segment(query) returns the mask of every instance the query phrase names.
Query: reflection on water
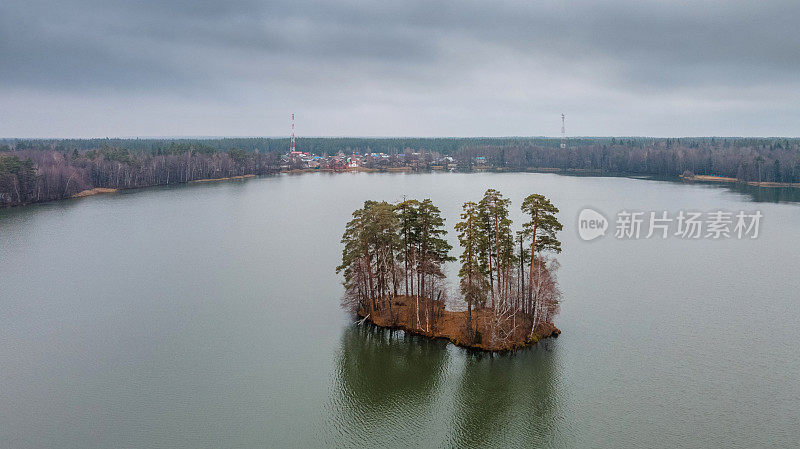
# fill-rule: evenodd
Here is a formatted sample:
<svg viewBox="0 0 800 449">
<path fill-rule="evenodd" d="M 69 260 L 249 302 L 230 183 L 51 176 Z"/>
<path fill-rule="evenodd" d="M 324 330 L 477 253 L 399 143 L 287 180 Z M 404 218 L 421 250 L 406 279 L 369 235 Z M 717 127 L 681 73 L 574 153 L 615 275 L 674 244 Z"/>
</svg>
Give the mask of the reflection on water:
<svg viewBox="0 0 800 449">
<path fill-rule="evenodd" d="M 347 327 L 343 333 L 336 363 L 335 387 L 325 413 L 326 420 L 324 442 L 335 442 L 337 447 L 352 445 L 362 446 L 367 442 L 384 446 L 415 437 L 418 433 L 419 422 L 432 409 L 448 359 L 445 341 L 433 341 L 410 336 L 400 331 L 389 331 L 369 325 L 355 326 Z"/>
<path fill-rule="evenodd" d="M 560 176 L 568 177 L 594 179 L 599 176 L 605 178 L 622 178 L 644 180 L 660 181 L 677 184 L 683 184 L 688 186 L 697 185 L 712 188 L 723 189 L 743 195 L 753 202 L 782 203 L 800 203 L 800 188 L 792 187 L 778 187 L 756 186 L 740 182 L 687 181 L 681 178 L 672 176 L 646 175 L 648 176 L 633 176 L 621 174 L 605 174 L 601 175 L 586 173 L 559 173 Z"/>
<path fill-rule="evenodd" d="M 390 414 L 402 407 L 421 405 L 428 401 L 439 380 L 440 375 L 447 358 L 444 342 L 421 339 L 411 336 L 399 331 L 391 331 L 368 325 L 350 327 L 343 333 L 341 350 L 337 368 L 343 396 L 348 399 L 347 405 L 354 412 L 360 414 Z"/>
<path fill-rule="evenodd" d="M 546 445 L 553 439 L 558 398 L 555 342 L 548 342 L 536 348 L 505 356 L 495 356 L 460 349 L 439 340 L 435 341 L 369 326 L 351 326 L 344 331 L 338 353 L 336 378 L 329 402 L 326 408 L 323 441 L 338 446 L 360 445 L 399 446 L 476 447 L 505 444 L 532 446 Z"/>
<path fill-rule="evenodd" d="M 800 399 L 797 290 L 800 206 L 750 201 L 792 201 L 800 190 L 693 184 L 525 173 L 281 175 L 243 182 L 169 187 L 0 210 L 0 392 L 0 447 L 533 447 L 794 447 L 800 436 L 795 417 Z M 396 201 L 404 197 L 432 198 L 448 221 L 450 243 L 458 247 L 453 229 L 464 201 L 480 197 L 491 186 L 517 201 L 532 192 L 543 193 L 559 205 L 564 224 L 561 281 L 565 299 L 557 323 L 565 335 L 511 356 L 483 357 L 445 343 L 354 325 L 338 307 L 343 286 L 334 269 L 341 259 L 341 227 L 366 199 Z M 758 239 L 647 239 L 625 242 L 610 238 L 581 242 L 574 221 L 587 205 L 610 214 L 620 210 L 762 210 L 766 221 Z M 511 215 L 517 224 L 524 218 L 516 206 Z M 456 263 L 449 267 L 450 280 L 456 280 Z"/>
<path fill-rule="evenodd" d="M 800 188 L 780 187 L 762 187 L 754 186 L 742 183 L 731 183 L 724 186 L 735 192 L 748 196 L 753 202 L 771 202 L 775 203 L 790 202 L 800 202 Z"/>
<path fill-rule="evenodd" d="M 552 439 L 554 425 L 557 421 L 554 416 L 558 400 L 556 384 L 557 372 L 554 353 L 552 349 L 553 343 L 548 341 L 539 347 L 521 351 L 514 355 L 494 357 L 480 354 L 468 356 L 463 367 L 455 399 L 452 431 L 448 432 L 452 447 L 476 447 L 505 445 L 520 446 L 542 446 Z"/>
<path fill-rule="evenodd" d="M 460 379 L 456 397 L 456 407 L 454 411 L 454 421 L 453 444 L 460 447 L 474 447 L 487 444 L 493 436 L 501 432 L 511 417 L 511 408 L 515 399 L 512 394 L 510 373 L 507 358 L 494 360 L 488 356 L 469 356 L 466 362 Z"/>
</svg>

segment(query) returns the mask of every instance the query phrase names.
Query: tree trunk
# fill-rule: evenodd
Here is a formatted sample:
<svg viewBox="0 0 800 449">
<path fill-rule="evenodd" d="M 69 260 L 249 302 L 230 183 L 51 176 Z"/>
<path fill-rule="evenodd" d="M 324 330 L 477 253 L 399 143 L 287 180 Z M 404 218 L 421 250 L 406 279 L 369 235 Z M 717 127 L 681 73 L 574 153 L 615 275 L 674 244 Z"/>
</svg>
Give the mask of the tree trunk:
<svg viewBox="0 0 800 449">
<path fill-rule="evenodd" d="M 409 293 L 409 285 L 408 281 L 409 273 L 409 263 L 408 259 L 409 255 L 408 244 L 408 234 L 406 231 L 405 246 L 405 253 L 404 264 L 405 272 L 404 270 L 405 277 L 404 275 L 405 281 L 405 294 L 408 295 Z"/>
<path fill-rule="evenodd" d="M 500 271 L 500 264 L 499 241 L 499 226 L 498 217 L 495 212 L 495 225 L 496 239 L 495 243 L 497 272 L 497 286 L 498 292 L 502 292 L 501 276 Z M 499 299 L 502 304 L 502 297 Z"/>
<path fill-rule="evenodd" d="M 525 303 L 526 305 L 525 296 L 525 291 L 526 293 L 525 286 L 524 269 L 523 244 L 522 237 L 520 237 L 520 291 L 518 295 L 522 304 L 523 309 L 525 309 Z M 525 310 L 522 311 L 525 313 Z"/>
<path fill-rule="evenodd" d="M 529 293 L 528 297 L 529 305 L 529 310 L 535 313 L 535 309 L 533 301 L 533 293 L 532 289 L 534 274 L 535 253 L 536 235 L 538 224 L 538 217 L 534 216 L 533 220 L 534 224 L 532 236 L 531 253 L 531 257 L 529 277 Z"/>
<path fill-rule="evenodd" d="M 489 247 L 487 256 L 489 264 L 489 278 L 490 284 L 491 306 L 494 310 L 495 302 L 494 300 L 495 298 L 494 281 L 492 261 L 492 243 L 490 238 L 488 238 Z"/>
</svg>

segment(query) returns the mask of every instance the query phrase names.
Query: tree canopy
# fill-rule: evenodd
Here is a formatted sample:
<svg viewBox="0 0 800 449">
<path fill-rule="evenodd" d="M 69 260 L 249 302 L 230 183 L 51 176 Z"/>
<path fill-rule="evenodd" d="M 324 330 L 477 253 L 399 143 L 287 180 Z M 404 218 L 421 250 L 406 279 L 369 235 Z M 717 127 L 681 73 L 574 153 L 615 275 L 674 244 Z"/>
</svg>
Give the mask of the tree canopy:
<svg viewBox="0 0 800 449">
<path fill-rule="evenodd" d="M 534 339 L 537 331 L 552 325 L 552 318 L 557 313 L 560 294 L 555 275 L 558 263 L 541 253 L 559 253 L 562 246 L 556 235 L 562 228 L 557 218 L 558 210 L 547 198 L 538 194 L 529 195 L 522 203 L 522 209 L 531 217 L 514 236 L 509 211 L 511 201 L 496 190 L 489 188 L 479 202 L 465 201 L 455 230 L 461 247 L 458 292 L 466 307 L 462 329 L 450 319 L 441 324 L 441 318 L 458 312 L 445 311 L 446 286 L 444 265 L 456 259 L 449 255 L 452 246 L 447 242 L 444 221 L 439 210 L 430 199 L 407 199 L 396 204 L 368 201 L 354 212 L 344 231 L 342 261 L 336 271 L 343 273 L 345 289 L 344 304 L 364 318 L 390 326 L 399 326 L 428 335 L 435 335 L 440 325 L 466 343 L 488 348 L 515 347 Z"/>
</svg>

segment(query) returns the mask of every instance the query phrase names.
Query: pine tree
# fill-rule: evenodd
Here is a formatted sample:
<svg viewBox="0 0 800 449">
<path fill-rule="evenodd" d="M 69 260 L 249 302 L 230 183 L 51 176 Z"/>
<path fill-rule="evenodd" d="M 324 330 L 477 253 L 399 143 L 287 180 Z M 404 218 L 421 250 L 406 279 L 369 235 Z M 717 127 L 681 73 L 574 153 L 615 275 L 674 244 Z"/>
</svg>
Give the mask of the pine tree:
<svg viewBox="0 0 800 449">
<path fill-rule="evenodd" d="M 508 216 L 510 200 L 504 198 L 498 190 L 488 189 L 479 204 L 482 227 L 482 235 L 483 243 L 481 247 L 485 249 L 491 248 L 488 257 L 490 277 L 494 271 L 495 281 L 493 286 L 492 307 L 495 307 L 495 295 L 502 301 L 506 299 L 509 286 L 507 281 L 509 277 L 509 270 L 512 265 L 514 256 L 514 242 L 510 227 L 512 222 Z M 490 263 L 494 256 L 494 266 Z"/>
<path fill-rule="evenodd" d="M 418 274 L 418 292 L 417 296 L 429 299 L 430 308 L 433 308 L 434 300 L 438 299 L 433 289 L 434 281 L 445 277 L 443 270 L 443 263 L 456 260 L 448 254 L 452 246 L 445 240 L 446 231 L 443 227 L 444 221 L 440 214 L 440 210 L 434 205 L 430 199 L 426 199 L 419 203 L 418 211 L 419 231 Z M 419 314 L 419 307 L 416 312 Z M 417 320 L 419 326 L 419 318 Z"/>
<path fill-rule="evenodd" d="M 371 258 L 369 256 L 369 249 L 367 231 L 367 202 L 365 207 L 355 210 L 352 215 L 352 219 L 347 223 L 341 241 L 344 246 L 342 253 L 342 263 L 337 268 L 337 273 L 342 272 L 344 276 L 344 284 L 347 296 L 356 303 L 354 308 L 358 309 L 363 308 L 374 312 Z"/>
<path fill-rule="evenodd" d="M 547 198 L 539 194 L 532 194 L 525 198 L 521 207 L 522 211 L 528 214 L 531 218 L 529 222 L 523 224 L 523 235 L 531 241 L 530 254 L 530 261 L 529 284 L 533 281 L 536 252 L 551 251 L 557 253 L 561 253 L 561 242 L 557 239 L 556 233 L 564 228 L 555 215 L 560 211 Z M 533 296 L 529 287 L 528 297 L 529 311 L 536 312 L 536 300 Z"/>
<path fill-rule="evenodd" d="M 347 223 L 342 239 L 344 246 L 341 265 L 337 268 L 337 272 L 343 272 L 345 277 L 345 286 L 349 295 L 357 300 L 360 306 L 374 313 L 375 309 L 387 304 L 391 307 L 390 293 L 396 293 L 398 282 L 396 275 L 396 256 L 399 245 L 399 222 L 395 212 L 395 206 L 386 202 L 365 201 L 363 208 L 354 211 L 352 220 Z"/>
<path fill-rule="evenodd" d="M 399 222 L 399 227 L 400 248 L 399 259 L 403 262 L 405 289 L 405 294 L 413 296 L 415 291 L 414 286 L 414 277 L 416 258 L 416 250 L 419 240 L 419 222 L 418 217 L 419 201 L 415 200 L 405 200 L 396 205 L 395 209 Z"/>
<path fill-rule="evenodd" d="M 460 258 L 461 266 L 459 271 L 460 283 L 460 290 L 467 305 L 467 328 L 471 339 L 472 337 L 472 309 L 485 305 L 489 283 L 485 273 L 481 266 L 479 246 L 481 234 L 478 206 L 473 202 L 465 202 L 461 216 L 462 221 L 455 225 L 455 229 L 458 233 L 459 243 L 463 250 Z"/>
</svg>

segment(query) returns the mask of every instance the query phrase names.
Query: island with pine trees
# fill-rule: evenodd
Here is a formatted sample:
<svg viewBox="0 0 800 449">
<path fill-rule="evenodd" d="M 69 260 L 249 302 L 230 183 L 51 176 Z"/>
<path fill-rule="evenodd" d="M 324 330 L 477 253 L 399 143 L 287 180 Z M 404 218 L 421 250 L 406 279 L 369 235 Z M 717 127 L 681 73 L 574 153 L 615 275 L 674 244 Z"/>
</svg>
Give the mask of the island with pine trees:
<svg viewBox="0 0 800 449">
<path fill-rule="evenodd" d="M 559 309 L 560 291 L 556 276 L 558 262 L 546 253 L 561 253 L 561 244 L 556 235 L 563 227 L 556 217 L 558 210 L 544 195 L 532 194 L 523 200 L 521 207 L 528 220 L 514 233 L 509 213 L 510 201 L 497 190 L 488 189 L 480 202 L 464 202 L 460 222 L 454 226 L 462 252 L 457 260 L 449 254 L 453 247 L 445 240 L 446 232 L 440 210 L 429 200 L 406 200 L 396 204 L 386 202 L 368 201 L 353 213 L 343 235 L 342 263 L 336 270 L 344 275 L 345 292 L 341 305 L 356 314 L 360 323 L 368 322 L 383 328 L 396 329 L 431 338 L 445 338 L 457 345 L 491 352 L 514 350 L 534 344 L 544 338 L 558 336 L 561 332 L 552 322 Z M 445 263 L 460 261 L 458 293 L 448 294 Z"/>
</svg>

